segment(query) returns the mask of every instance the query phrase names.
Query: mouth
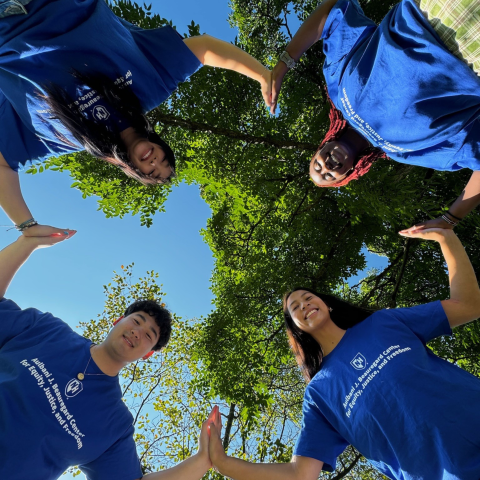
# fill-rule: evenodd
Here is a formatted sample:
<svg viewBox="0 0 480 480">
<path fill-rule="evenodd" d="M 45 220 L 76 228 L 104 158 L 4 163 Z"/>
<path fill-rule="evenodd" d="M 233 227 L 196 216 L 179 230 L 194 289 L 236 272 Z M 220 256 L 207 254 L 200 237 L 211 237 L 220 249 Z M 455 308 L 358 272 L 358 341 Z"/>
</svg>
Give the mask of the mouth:
<svg viewBox="0 0 480 480">
<path fill-rule="evenodd" d="M 124 335 L 123 334 L 123 338 L 126 344 L 132 348 L 134 347 L 133 343 Z"/>
<path fill-rule="evenodd" d="M 338 153 L 340 152 L 337 151 L 332 151 L 328 157 L 328 161 L 329 165 L 328 166 L 330 170 L 337 170 L 342 168 L 345 160 L 344 156 Z"/>
<path fill-rule="evenodd" d="M 311 316 L 319 310 L 317 309 L 313 309 L 309 311 L 308 311 L 306 315 L 305 314 L 305 318 L 307 321 L 310 317 Z"/>
<path fill-rule="evenodd" d="M 141 158 L 142 161 L 146 160 L 150 157 L 153 152 L 153 147 L 149 149 Z"/>
</svg>

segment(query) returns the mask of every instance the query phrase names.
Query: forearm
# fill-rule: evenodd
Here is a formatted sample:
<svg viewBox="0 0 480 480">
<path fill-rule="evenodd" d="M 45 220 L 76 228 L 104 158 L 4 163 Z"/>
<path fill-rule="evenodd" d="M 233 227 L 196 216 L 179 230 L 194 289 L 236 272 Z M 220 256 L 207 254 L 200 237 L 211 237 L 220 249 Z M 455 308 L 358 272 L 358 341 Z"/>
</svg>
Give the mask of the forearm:
<svg viewBox="0 0 480 480">
<path fill-rule="evenodd" d="M 286 52 L 297 62 L 304 52 L 320 39 L 321 37 L 326 20 L 330 11 L 338 0 L 324 0 L 315 10 L 303 23 L 286 48 Z"/>
<path fill-rule="evenodd" d="M 29 257 L 36 248 L 31 240 L 21 236 L 16 241 L 0 251 L 0 298 L 4 297 L 10 283 L 18 270 Z"/>
<path fill-rule="evenodd" d="M 10 219 L 11 219 L 14 224 L 18 225 L 32 217 L 31 213 L 26 204 L 22 195 L 20 186 L 18 173 L 11 169 L 0 154 L 0 205 Z"/>
<path fill-rule="evenodd" d="M 223 460 L 221 465 L 217 465 L 217 468 L 222 475 L 229 477 L 235 480 L 296 480 L 297 478 L 295 465 L 292 463 L 274 464 L 251 463 L 232 457 L 227 457 Z M 301 480 L 309 480 L 305 478 Z"/>
<path fill-rule="evenodd" d="M 461 194 L 450 207 L 449 210 L 453 215 L 461 219 L 467 215 L 480 204 L 480 171 L 474 171 L 469 181 Z"/>
<path fill-rule="evenodd" d="M 143 480 L 200 480 L 210 468 L 210 463 L 208 457 L 209 456 L 196 454 L 190 457 L 181 463 L 172 468 L 157 472 L 148 474 L 141 478 Z"/>
<path fill-rule="evenodd" d="M 447 234 L 440 243 L 441 248 L 448 268 L 450 288 L 450 299 L 468 306 L 472 309 L 472 319 L 476 318 L 480 315 L 480 311 L 476 312 L 480 307 L 480 291 L 474 270 L 463 246 L 457 236 L 452 232 Z"/>
<path fill-rule="evenodd" d="M 208 35 L 204 35 L 196 37 L 191 37 L 184 40 L 185 43 L 203 64 L 235 71 L 257 81 L 261 82 L 262 76 L 268 73 L 268 69 L 253 57 L 234 45 Z"/>
</svg>

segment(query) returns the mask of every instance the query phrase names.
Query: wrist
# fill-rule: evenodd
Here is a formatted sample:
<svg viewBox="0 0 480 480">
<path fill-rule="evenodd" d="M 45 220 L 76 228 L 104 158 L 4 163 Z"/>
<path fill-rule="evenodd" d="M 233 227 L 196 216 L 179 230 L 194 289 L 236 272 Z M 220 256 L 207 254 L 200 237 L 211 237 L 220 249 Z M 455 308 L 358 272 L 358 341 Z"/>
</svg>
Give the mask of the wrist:
<svg viewBox="0 0 480 480">
<path fill-rule="evenodd" d="M 197 464 L 199 469 L 203 471 L 202 475 L 208 471 L 211 467 L 211 462 L 209 456 L 208 451 L 198 451 L 197 453 L 192 456 L 195 460 Z"/>
<path fill-rule="evenodd" d="M 233 459 L 224 453 L 216 458 L 214 464 L 212 461 L 214 469 L 220 473 L 225 476 L 229 476 L 229 472 L 230 474 L 232 473 L 229 468 L 230 461 Z"/>
<path fill-rule="evenodd" d="M 22 235 L 21 235 L 16 239 L 15 243 L 16 243 L 24 249 L 30 253 L 31 253 L 37 249 L 38 245 L 37 237 L 29 237 Z"/>
<path fill-rule="evenodd" d="M 276 65 L 275 68 L 276 72 L 283 76 L 289 71 L 289 68 L 287 66 L 283 61 L 279 60 Z"/>
<path fill-rule="evenodd" d="M 459 241 L 457 236 L 453 230 L 454 229 L 443 229 L 441 233 L 441 235 L 437 242 L 440 244 L 447 244 L 452 242 Z"/>
<path fill-rule="evenodd" d="M 281 54 L 278 60 L 285 64 L 288 70 L 289 70 L 295 67 L 297 63 L 294 58 L 293 59 L 287 51 L 288 50 L 284 50 Z"/>
<path fill-rule="evenodd" d="M 271 75 L 271 71 L 266 67 L 262 65 L 262 69 L 260 73 L 259 72 L 259 76 L 257 79 L 260 84 L 263 84 L 268 83 L 269 79 L 269 75 Z"/>
</svg>

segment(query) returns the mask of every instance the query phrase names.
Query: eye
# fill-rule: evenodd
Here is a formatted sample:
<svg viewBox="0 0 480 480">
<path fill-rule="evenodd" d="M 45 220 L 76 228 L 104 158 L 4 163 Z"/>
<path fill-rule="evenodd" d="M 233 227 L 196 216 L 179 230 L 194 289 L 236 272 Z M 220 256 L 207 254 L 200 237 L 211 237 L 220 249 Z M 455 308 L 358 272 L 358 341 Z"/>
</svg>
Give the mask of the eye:
<svg viewBox="0 0 480 480">
<path fill-rule="evenodd" d="M 293 313 L 298 307 L 298 305 L 296 305 L 292 310 Z"/>
<path fill-rule="evenodd" d="M 138 326 L 139 324 L 139 323 L 137 319 L 134 319 L 134 321 Z"/>
<path fill-rule="evenodd" d="M 151 340 L 151 336 L 148 334 L 146 335 L 149 340 Z"/>
<path fill-rule="evenodd" d="M 311 299 L 312 297 L 313 296 L 308 296 L 306 299 L 307 301 Z"/>
</svg>

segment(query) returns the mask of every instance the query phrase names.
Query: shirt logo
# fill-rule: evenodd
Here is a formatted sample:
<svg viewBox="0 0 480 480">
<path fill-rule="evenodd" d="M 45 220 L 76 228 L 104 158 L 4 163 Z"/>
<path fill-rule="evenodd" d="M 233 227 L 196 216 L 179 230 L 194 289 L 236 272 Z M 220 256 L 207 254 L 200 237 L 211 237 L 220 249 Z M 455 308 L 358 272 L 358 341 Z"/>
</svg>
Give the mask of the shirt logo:
<svg viewBox="0 0 480 480">
<path fill-rule="evenodd" d="M 367 362 L 365 358 L 361 353 L 357 353 L 357 354 L 352 360 L 350 363 L 355 369 L 360 370 L 362 370 L 366 368 Z"/>
<path fill-rule="evenodd" d="M 101 105 L 98 105 L 94 107 L 93 112 L 93 116 L 98 120 L 103 121 L 108 119 L 110 115 L 108 111 L 105 107 Z"/>
<path fill-rule="evenodd" d="M 67 384 L 65 388 L 65 393 L 68 398 L 71 398 L 75 396 L 83 390 L 83 383 L 78 380 L 74 378 L 67 383 Z"/>
</svg>

